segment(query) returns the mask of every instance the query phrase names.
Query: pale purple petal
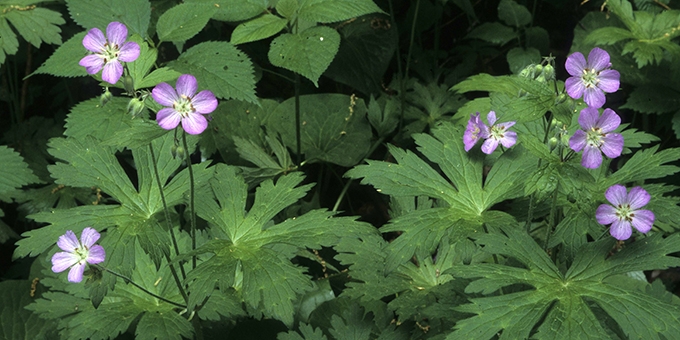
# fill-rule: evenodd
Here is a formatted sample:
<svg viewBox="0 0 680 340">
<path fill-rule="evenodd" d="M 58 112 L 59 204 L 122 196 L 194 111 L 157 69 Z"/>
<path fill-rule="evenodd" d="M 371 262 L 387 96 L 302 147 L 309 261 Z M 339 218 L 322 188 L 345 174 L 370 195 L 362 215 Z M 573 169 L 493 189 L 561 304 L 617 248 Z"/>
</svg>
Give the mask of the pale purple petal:
<svg viewBox="0 0 680 340">
<path fill-rule="evenodd" d="M 487 116 L 487 120 L 489 124 L 489 126 L 493 126 L 495 123 L 497 119 L 496 116 L 495 111 L 490 111 Z"/>
<path fill-rule="evenodd" d="M 89 252 L 89 256 L 87 258 L 87 262 L 91 264 L 97 264 L 103 262 L 105 259 L 105 251 L 103 247 L 99 245 L 95 245 L 90 248 Z"/>
<path fill-rule="evenodd" d="M 645 190 L 641 187 L 638 186 L 631 189 L 627 197 L 631 209 L 636 210 L 648 204 L 652 196 Z"/>
<path fill-rule="evenodd" d="M 622 152 L 624 144 L 624 139 L 622 135 L 617 133 L 610 133 L 602 138 L 602 146 L 600 147 L 603 153 L 609 158 L 615 158 L 620 156 Z"/>
<path fill-rule="evenodd" d="M 182 74 L 178 79 L 176 85 L 177 92 L 180 97 L 183 96 L 190 98 L 196 93 L 198 87 L 197 82 L 195 77 L 189 74 Z"/>
<path fill-rule="evenodd" d="M 123 73 L 123 68 L 119 61 L 111 61 L 104 65 L 102 75 L 102 79 L 110 84 L 114 84 L 118 82 Z"/>
<path fill-rule="evenodd" d="M 80 248 L 81 245 L 74 232 L 68 229 L 65 234 L 60 236 L 57 242 L 58 247 L 63 250 L 67 252 L 74 252 L 76 248 Z"/>
<path fill-rule="evenodd" d="M 639 210 L 635 211 L 635 215 L 632 220 L 633 226 L 639 231 L 643 233 L 647 233 L 651 230 L 655 217 L 655 216 L 651 211 L 647 210 Z"/>
<path fill-rule="evenodd" d="M 52 266 L 51 270 L 56 273 L 62 272 L 75 264 L 79 261 L 79 257 L 73 253 L 67 252 L 59 252 L 54 254 L 51 260 L 53 266 Z"/>
<path fill-rule="evenodd" d="M 85 264 L 83 263 L 78 262 L 73 266 L 69 272 L 68 277 L 68 281 L 76 283 L 81 282 L 83 277 L 83 273 L 85 269 Z"/>
<path fill-rule="evenodd" d="M 463 136 L 464 146 L 465 151 L 467 152 L 476 144 L 479 139 L 479 133 L 481 132 L 480 127 L 476 122 L 479 117 L 479 112 L 475 115 L 471 115 L 469 120 L 465 131 Z"/>
<path fill-rule="evenodd" d="M 604 94 L 600 89 L 595 87 L 586 88 L 584 94 L 583 99 L 585 103 L 594 108 L 599 108 L 603 106 L 606 101 L 606 98 Z"/>
<path fill-rule="evenodd" d="M 486 154 L 490 154 L 494 152 L 497 147 L 499 143 L 495 138 L 488 138 L 482 145 L 481 150 Z"/>
<path fill-rule="evenodd" d="M 581 165 L 586 168 L 591 169 L 596 169 L 601 165 L 602 161 L 602 156 L 600 150 L 596 147 L 590 145 L 586 145 L 583 152 Z"/>
<path fill-rule="evenodd" d="M 580 77 L 587 64 L 586 60 L 582 53 L 578 52 L 575 52 L 568 57 L 566 62 L 565 67 L 567 71 L 571 76 Z"/>
<path fill-rule="evenodd" d="M 192 105 L 197 112 L 203 114 L 207 114 L 213 112 L 217 108 L 218 102 L 215 96 L 211 91 L 207 90 L 203 90 L 193 97 L 191 101 Z"/>
<path fill-rule="evenodd" d="M 608 133 L 614 130 L 619 126 L 621 122 L 621 118 L 611 109 L 607 108 L 603 112 L 601 117 L 597 121 L 596 126 L 600 127 L 603 133 Z"/>
<path fill-rule="evenodd" d="M 570 137 L 569 144 L 570 148 L 576 152 L 580 151 L 586 146 L 587 142 L 587 134 L 582 130 L 577 130 L 571 138 Z"/>
<path fill-rule="evenodd" d="M 202 133 L 207 127 L 208 123 L 206 119 L 203 115 L 195 113 L 190 113 L 187 118 L 182 119 L 182 127 L 186 132 L 190 134 L 195 135 Z"/>
<path fill-rule="evenodd" d="M 581 98 L 581 97 L 585 91 L 585 86 L 582 81 L 580 77 L 571 77 L 565 80 L 565 88 L 568 94 L 571 98 L 576 99 Z"/>
<path fill-rule="evenodd" d="M 495 126 L 500 127 L 504 130 L 506 130 L 515 125 L 517 123 L 514 121 L 510 121 L 508 122 L 500 123 L 495 125 Z"/>
<path fill-rule="evenodd" d="M 619 88 L 620 84 L 620 73 L 615 70 L 605 70 L 600 72 L 598 76 L 599 82 L 597 86 L 602 90 L 608 93 L 616 92 Z"/>
<path fill-rule="evenodd" d="M 589 130 L 597 125 L 599 114 L 597 109 L 592 107 L 587 107 L 582 109 L 579 116 L 578 121 L 581 127 L 585 130 Z"/>
<path fill-rule="evenodd" d="M 621 221 L 617 220 L 610 226 L 610 234 L 618 240 L 627 240 L 632 234 L 632 229 L 630 223 L 626 221 Z"/>
<path fill-rule="evenodd" d="M 156 116 L 156 119 L 160 127 L 167 130 L 171 130 L 177 127 L 181 119 L 181 114 L 175 110 L 171 108 L 166 108 L 159 110 Z"/>
<path fill-rule="evenodd" d="M 101 70 L 104 65 L 104 61 L 102 56 L 95 54 L 90 55 L 86 56 L 80 60 L 79 65 L 85 67 L 88 74 L 96 74 Z"/>
<path fill-rule="evenodd" d="M 140 53 L 140 46 L 135 42 L 126 42 L 121 48 L 119 52 L 118 59 L 124 62 L 133 62 L 139 57 Z"/>
<path fill-rule="evenodd" d="M 81 234 L 81 244 L 87 248 L 91 248 L 97 241 L 100 237 L 100 234 L 94 229 L 90 227 L 85 227 Z"/>
<path fill-rule="evenodd" d="M 168 84 L 163 82 L 155 86 L 152 92 L 152 96 L 155 101 L 164 106 L 171 107 L 175 104 L 175 102 L 179 99 L 176 92 L 174 88 Z"/>
<path fill-rule="evenodd" d="M 504 133 L 504 138 L 501 139 L 500 142 L 505 148 L 509 148 L 513 146 L 516 142 L 517 138 L 517 134 L 512 131 L 508 131 Z"/>
<path fill-rule="evenodd" d="M 104 35 L 100 29 L 96 28 L 92 28 L 86 35 L 83 39 L 83 46 L 88 50 L 92 52 L 103 52 L 105 43 L 106 43 L 106 39 Z"/>
<path fill-rule="evenodd" d="M 587 63 L 590 68 L 594 70 L 599 71 L 603 70 L 611 66 L 610 63 L 610 57 L 608 53 L 604 50 L 600 48 L 596 47 L 591 50 L 589 54 Z"/>
<path fill-rule="evenodd" d="M 612 205 L 616 206 L 626 204 L 628 203 L 628 196 L 626 188 L 622 185 L 616 184 L 608 188 L 605 192 L 605 197 Z"/>
<path fill-rule="evenodd" d="M 601 204 L 596 211 L 596 218 L 598 222 L 603 225 L 607 225 L 615 222 L 618 218 L 616 214 L 616 210 L 613 206 L 606 204 Z"/>
<path fill-rule="evenodd" d="M 106 31 L 106 35 L 110 44 L 113 46 L 117 45 L 117 49 L 121 47 L 127 38 L 128 31 L 125 25 L 119 22 L 111 22 L 107 27 Z"/>
</svg>

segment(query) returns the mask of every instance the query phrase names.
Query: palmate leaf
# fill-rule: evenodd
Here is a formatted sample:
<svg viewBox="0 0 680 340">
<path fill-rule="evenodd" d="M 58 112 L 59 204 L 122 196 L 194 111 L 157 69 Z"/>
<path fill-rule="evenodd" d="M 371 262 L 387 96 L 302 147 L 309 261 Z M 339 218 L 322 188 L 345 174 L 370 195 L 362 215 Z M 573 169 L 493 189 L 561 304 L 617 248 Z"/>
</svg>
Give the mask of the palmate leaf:
<svg viewBox="0 0 680 340">
<path fill-rule="evenodd" d="M 290 262 L 298 250 L 309 248 L 316 249 L 337 244 L 342 237 L 358 237 L 374 231 L 372 227 L 349 218 L 333 218 L 331 212 L 315 210 L 304 215 L 289 219 L 277 224 L 270 223 L 275 215 L 304 196 L 312 185 L 298 186 L 304 177 L 297 172 L 280 177 L 277 181 L 267 180 L 258 187 L 252 207 L 246 211 L 247 186 L 237 174 L 235 168 L 217 164 L 215 176 L 197 197 L 197 214 L 210 223 L 210 234 L 215 239 L 199 249 L 195 253 L 210 253 L 215 255 L 188 273 L 187 280 L 190 292 L 189 309 L 193 308 L 213 293 L 216 286 L 222 291 L 233 288 L 239 291 L 251 314 L 279 319 L 288 325 L 292 325 L 295 312 L 294 301 L 303 293 L 313 288 L 309 278 L 303 273 L 305 269 L 294 265 Z"/>
<path fill-rule="evenodd" d="M 419 134 L 414 137 L 419 151 L 428 159 L 437 164 L 446 177 L 444 178 L 424 160 L 413 153 L 390 146 L 390 151 L 397 164 L 369 160 L 367 165 L 360 165 L 347 172 L 347 177 L 358 178 L 363 177 L 361 184 L 371 184 L 382 193 L 393 196 L 427 196 L 439 200 L 441 207 L 425 210 L 420 210 L 401 216 L 388 225 L 381 228 L 382 232 L 403 231 L 401 235 L 387 247 L 389 252 L 386 271 L 391 271 L 414 255 L 417 249 L 422 249 L 432 252 L 443 237 L 448 235 L 452 239 L 457 239 L 480 231 L 483 222 L 495 224 L 514 220 L 510 216 L 499 211 L 488 211 L 493 205 L 504 200 L 520 196 L 523 189 L 519 184 L 521 178 L 529 175 L 528 169 L 535 160 L 532 156 L 518 151 L 518 146 L 508 150 L 499 158 L 483 181 L 483 160 L 478 153 L 467 154 L 464 150 L 461 129 L 448 122 L 442 122 L 433 131 L 434 136 Z"/>
<path fill-rule="evenodd" d="M 456 323 L 455 330 L 446 339 L 472 338 L 479 339 L 490 339 L 502 331 L 500 339 L 534 338 L 539 339 L 594 339 L 609 338 L 609 325 L 600 322 L 593 309 L 597 306 L 616 322 L 627 336 L 648 339 L 660 339 L 660 334 L 671 338 L 680 331 L 680 323 L 676 322 L 680 305 L 649 294 L 642 290 L 629 289 L 628 278 L 619 275 L 633 271 L 661 269 L 680 264 L 680 259 L 666 255 L 680 250 L 680 236 L 676 235 L 665 239 L 659 234 L 627 245 L 623 250 L 608 258 L 608 254 L 615 241 L 607 239 L 587 244 L 581 248 L 567 274 L 562 274 L 549 257 L 529 235 L 513 226 L 501 228 L 504 234 L 487 234 L 480 237 L 477 242 L 484 246 L 485 251 L 510 257 L 522 263 L 526 267 L 520 268 L 497 264 L 480 264 L 453 267 L 448 273 L 461 278 L 478 278 L 465 288 L 467 293 L 480 293 L 488 295 L 510 285 L 528 285 L 534 289 L 488 297 L 472 298 L 469 304 L 461 306 L 456 310 L 477 315 Z"/>
<path fill-rule="evenodd" d="M 0 164 L 3 164 L 0 168 L 0 200 L 8 202 L 11 202 L 12 198 L 19 192 L 15 191 L 25 185 L 41 182 L 39 178 L 35 176 L 21 156 L 16 152 L 6 146 L 2 145 L 0 147 Z"/>
<path fill-rule="evenodd" d="M 56 325 L 54 321 L 41 319 L 35 314 L 23 308 L 32 302 L 34 298 L 29 295 L 26 290 L 31 288 L 31 280 L 7 280 L 0 283 L 0 303 L 3 307 L 0 313 L 0 338 L 8 340 L 37 339 L 46 339 L 56 337 L 55 327 Z"/>
<path fill-rule="evenodd" d="M 18 48 L 18 41 L 16 35 L 10 27 L 9 22 L 21 37 L 34 46 L 39 48 L 42 42 L 59 45 L 62 43 L 60 34 L 61 30 L 57 25 L 63 25 L 65 22 L 60 13 L 48 9 L 37 7 L 31 4 L 38 2 L 34 1 L 15 4 L 11 2 L 8 4 L 0 4 L 0 65 L 4 63 L 6 55 L 12 55 L 16 53 Z"/>
</svg>

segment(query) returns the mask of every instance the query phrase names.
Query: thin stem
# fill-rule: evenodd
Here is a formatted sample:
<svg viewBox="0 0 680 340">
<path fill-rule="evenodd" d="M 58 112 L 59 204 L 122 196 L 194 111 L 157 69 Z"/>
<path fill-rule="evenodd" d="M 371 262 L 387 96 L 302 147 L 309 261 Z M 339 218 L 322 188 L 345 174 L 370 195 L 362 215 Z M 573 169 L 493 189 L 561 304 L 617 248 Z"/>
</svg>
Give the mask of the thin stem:
<svg viewBox="0 0 680 340">
<path fill-rule="evenodd" d="M 190 233 L 192 240 L 192 251 L 196 249 L 196 230 L 195 207 L 194 201 L 195 199 L 195 184 L 194 177 L 189 150 L 186 139 L 186 132 L 182 133 L 182 138 L 183 146 L 185 150 L 187 166 L 188 168 L 190 180 Z M 192 258 L 192 269 L 196 268 L 196 254 Z"/>
<path fill-rule="evenodd" d="M 349 179 L 345 184 L 342 190 L 333 207 L 332 212 L 336 213 L 342 200 L 348 190 L 350 186 L 353 181 L 353 179 Z"/>
<path fill-rule="evenodd" d="M 295 116 L 296 136 L 296 140 L 297 166 L 300 168 L 302 159 L 301 152 L 301 125 L 300 102 L 300 88 L 301 84 L 300 75 L 297 73 L 295 73 Z"/>
<path fill-rule="evenodd" d="M 401 105 L 400 110 L 400 116 L 399 131 L 401 131 L 403 127 L 404 116 L 405 112 L 405 83 L 409 73 L 411 57 L 413 49 L 415 31 L 417 20 L 419 14 L 420 0 L 417 0 L 414 15 L 413 21 L 410 33 L 410 38 L 406 61 L 406 66 L 400 82 L 400 99 Z"/>
<path fill-rule="evenodd" d="M 273 75 L 277 76 L 286 80 L 292 83 L 295 83 L 295 80 L 284 75 L 280 73 L 270 70 L 262 68 L 261 70 L 264 72 L 269 73 Z"/>
<path fill-rule="evenodd" d="M 559 182 L 558 182 L 554 191 L 553 196 L 550 213 L 549 215 L 548 228 L 545 241 L 544 248 L 545 251 L 548 251 L 551 235 L 556 225 L 557 215 L 557 200 L 559 188 Z"/>
<path fill-rule="evenodd" d="M 100 265 L 94 265 L 100 269 L 106 271 L 118 277 L 122 278 L 125 282 L 133 285 L 144 292 L 158 299 L 173 305 L 177 307 L 186 309 L 187 306 L 167 299 L 156 294 L 151 292 L 135 282 L 132 279 L 120 274 Z"/>
</svg>

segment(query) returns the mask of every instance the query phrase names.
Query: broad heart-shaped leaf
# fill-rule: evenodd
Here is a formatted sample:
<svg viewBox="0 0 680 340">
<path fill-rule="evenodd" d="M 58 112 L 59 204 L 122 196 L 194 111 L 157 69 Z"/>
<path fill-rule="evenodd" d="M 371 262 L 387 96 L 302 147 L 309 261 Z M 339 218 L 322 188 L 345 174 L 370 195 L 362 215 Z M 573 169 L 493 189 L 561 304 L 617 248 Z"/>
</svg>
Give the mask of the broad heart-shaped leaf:
<svg viewBox="0 0 680 340">
<path fill-rule="evenodd" d="M 301 134 L 301 151 L 309 162 L 324 161 L 348 167 L 355 165 L 365 157 L 370 147 L 370 140 L 372 136 L 370 126 L 366 118 L 366 107 L 363 100 L 350 96 L 339 94 L 314 94 L 300 96 Z M 292 150 L 296 150 L 297 146 L 295 130 L 295 98 L 290 98 L 276 107 L 269 117 L 267 123 L 268 128 L 280 134 L 285 145 Z"/>
<path fill-rule="evenodd" d="M 363 178 L 361 184 L 371 184 L 382 193 L 393 196 L 426 196 L 439 200 L 442 207 L 425 210 L 418 210 L 399 217 L 389 225 L 381 228 L 382 232 L 395 231 L 404 231 L 401 235 L 388 246 L 387 272 L 393 270 L 402 263 L 408 261 L 418 249 L 433 252 L 441 238 L 448 235 L 452 239 L 458 239 L 480 231 L 483 223 L 495 224 L 514 221 L 512 217 L 499 211 L 487 211 L 495 204 L 504 200 L 520 196 L 523 189 L 519 183 L 521 178 L 527 177 L 536 160 L 516 146 L 506 151 L 495 163 L 483 182 L 483 160 L 478 153 L 469 154 L 465 152 L 462 140 L 463 132 L 451 123 L 442 121 L 433 131 L 434 136 L 419 134 L 414 136 L 418 149 L 428 160 L 437 164 L 446 178 L 414 153 L 390 146 L 389 149 L 397 164 L 369 160 L 367 165 L 360 165 L 347 172 L 346 176 L 354 178 Z"/>
<path fill-rule="evenodd" d="M 465 266 L 454 266 L 448 273 L 464 278 L 478 278 L 464 290 L 468 293 L 480 293 L 488 295 L 504 287 L 517 284 L 532 286 L 533 289 L 487 297 L 472 298 L 469 304 L 461 306 L 456 310 L 477 315 L 456 323 L 456 329 L 446 339 L 490 339 L 502 331 L 500 339 L 596 339 L 609 338 L 614 326 L 601 322 L 593 308 L 598 307 L 607 314 L 627 336 L 645 339 L 661 339 L 660 334 L 668 338 L 680 333 L 680 324 L 677 320 L 680 305 L 651 295 L 640 289 L 630 289 L 629 278 L 619 275 L 633 271 L 660 269 L 680 265 L 680 259 L 666 255 L 680 250 L 680 235 L 674 235 L 665 239 L 659 234 L 630 243 L 621 251 L 609 258 L 608 254 L 614 244 L 614 240 L 607 239 L 583 245 L 566 274 L 562 274 L 538 244 L 522 230 L 514 226 L 500 227 L 505 235 L 499 233 L 482 235 L 478 240 L 487 252 L 510 257 L 522 263 L 524 268 L 495 264 L 477 264 Z"/>
<path fill-rule="evenodd" d="M 473 39 L 480 39 L 484 41 L 499 45 L 503 45 L 518 37 L 518 33 L 513 29 L 498 22 L 490 22 L 492 23 L 485 22 L 474 28 L 467 34 L 466 38 Z"/>
<path fill-rule="evenodd" d="M 513 0 L 501 0 L 498 6 L 498 17 L 508 25 L 516 27 L 528 26 L 531 22 L 531 14 L 527 8 L 519 4 Z"/>
<path fill-rule="evenodd" d="M 233 288 L 240 292 L 249 311 L 254 314 L 278 319 L 291 326 L 295 312 L 293 301 L 303 293 L 313 288 L 309 278 L 303 274 L 304 269 L 289 262 L 299 250 L 308 248 L 315 249 L 336 244 L 344 237 L 356 238 L 374 232 L 374 228 L 346 217 L 332 218 L 333 213 L 320 210 L 315 210 L 303 215 L 275 224 L 271 221 L 278 213 L 304 196 L 312 185 L 298 186 L 303 179 L 301 174 L 293 173 L 280 177 L 276 183 L 271 180 L 264 181 L 257 189 L 252 207 L 246 211 L 247 186 L 237 174 L 235 168 L 217 164 L 214 178 L 197 195 L 197 214 L 210 223 L 209 233 L 213 239 L 195 253 L 213 253 L 213 257 L 207 260 L 188 273 L 187 280 L 189 287 L 189 309 L 193 308 L 213 293 L 216 285 L 223 291 Z"/>
<path fill-rule="evenodd" d="M 131 33 L 136 33 L 146 39 L 151 15 L 151 6 L 149 1 L 145 0 L 126 0 L 125 4 L 121 5 L 119 0 L 66 0 L 67 6 L 72 19 L 81 26 L 87 29 L 96 27 L 102 29 L 103 32 L 110 22 L 116 21 L 125 24 Z"/>
<path fill-rule="evenodd" d="M 261 16 L 238 25 L 234 30 L 231 37 L 231 44 L 239 44 L 251 42 L 267 38 L 276 34 L 286 27 L 288 20 L 269 13 L 266 13 Z"/>
<path fill-rule="evenodd" d="M 25 185 L 36 183 L 40 183 L 39 177 L 35 176 L 23 159 L 19 154 L 6 146 L 0 144 L 0 163 L 3 167 L 0 167 L 0 200 L 8 202 L 11 202 L 12 197 L 16 194 L 15 190 Z"/>
<path fill-rule="evenodd" d="M 247 55 L 238 50 L 235 46 L 227 42 L 203 42 L 189 49 L 180 55 L 178 59 L 168 64 L 170 68 L 179 72 L 193 74 L 198 80 L 200 86 L 211 90 L 217 97 L 225 99 L 235 99 L 257 103 L 257 98 L 255 94 L 255 81 L 252 63 Z"/>
<path fill-rule="evenodd" d="M 76 34 L 58 48 L 56 50 L 33 74 L 49 74 L 62 77 L 69 77 L 86 76 L 87 74 L 86 69 L 78 64 L 80 60 L 87 55 L 87 50 L 83 47 L 82 42 L 86 32 L 81 32 Z"/>
<path fill-rule="evenodd" d="M 213 15 L 213 19 L 222 21 L 235 22 L 247 20 L 269 11 L 268 6 L 271 1 L 265 0 L 187 0 L 184 2 L 191 4 L 209 4 L 217 8 L 217 10 Z"/>
<path fill-rule="evenodd" d="M 325 23 L 330 23 L 342 21 L 354 18 L 371 13 L 384 13 L 372 0 L 300 0 L 299 16 L 304 19 L 312 22 Z"/>
<path fill-rule="evenodd" d="M 157 34 L 160 41 L 170 41 L 174 42 L 181 41 L 186 41 L 201 31 L 211 18 L 218 8 L 211 4 L 195 4 L 183 3 L 177 5 L 163 13 L 158 20 L 156 27 Z"/>
<path fill-rule="evenodd" d="M 329 27 L 323 26 L 314 26 L 298 34 L 285 33 L 274 39 L 271 43 L 268 58 L 272 65 L 284 68 L 299 74 L 305 77 L 311 81 L 318 87 L 318 79 L 326 70 L 334 58 L 339 49 L 340 41 L 340 36 L 337 31 Z"/>
</svg>

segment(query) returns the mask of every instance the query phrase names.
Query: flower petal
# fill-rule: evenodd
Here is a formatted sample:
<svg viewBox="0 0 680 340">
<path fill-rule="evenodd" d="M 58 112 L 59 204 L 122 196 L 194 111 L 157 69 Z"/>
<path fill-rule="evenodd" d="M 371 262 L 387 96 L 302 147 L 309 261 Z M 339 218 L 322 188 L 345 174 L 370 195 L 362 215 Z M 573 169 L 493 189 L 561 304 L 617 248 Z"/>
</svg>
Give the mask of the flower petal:
<svg viewBox="0 0 680 340">
<path fill-rule="evenodd" d="M 602 138 L 602 144 L 600 148 L 605 155 L 610 158 L 615 158 L 620 156 L 622 152 L 624 144 L 624 139 L 622 135 L 617 133 L 610 133 Z"/>
<path fill-rule="evenodd" d="M 177 127 L 181 119 L 181 114 L 174 109 L 170 108 L 164 108 L 157 112 L 156 119 L 160 127 L 167 130 L 171 130 Z"/>
<path fill-rule="evenodd" d="M 68 229 L 64 235 L 60 236 L 57 242 L 57 246 L 61 249 L 67 252 L 74 252 L 76 248 L 80 248 L 81 245 L 74 232 Z"/>
<path fill-rule="evenodd" d="M 182 74 L 178 79 L 176 85 L 177 92 L 180 97 L 183 96 L 190 98 L 196 93 L 198 87 L 197 82 L 195 77 L 189 74 Z"/>
<path fill-rule="evenodd" d="M 117 46 L 118 50 L 123 44 L 127 38 L 128 31 L 125 25 L 119 22 L 111 22 L 107 27 L 106 32 L 106 36 L 111 46 Z"/>
<path fill-rule="evenodd" d="M 513 146 L 516 142 L 517 138 L 517 134 L 513 131 L 509 131 L 504 133 L 504 137 L 500 140 L 500 142 L 504 147 L 509 148 Z"/>
<path fill-rule="evenodd" d="M 650 231 L 653 225 L 654 220 L 655 216 L 652 211 L 646 210 L 638 210 L 634 212 L 635 215 L 632 220 L 632 223 L 635 228 L 642 233 L 646 233 Z"/>
<path fill-rule="evenodd" d="M 68 277 L 68 281 L 71 282 L 77 283 L 82 281 L 83 273 L 85 269 L 85 264 L 83 263 L 78 262 L 73 266 L 69 272 Z"/>
<path fill-rule="evenodd" d="M 186 132 L 190 134 L 195 135 L 202 133 L 207 127 L 208 123 L 206 119 L 203 115 L 196 113 L 190 113 L 187 118 L 182 119 L 182 127 Z"/>
<path fill-rule="evenodd" d="M 133 62 L 139 57 L 140 53 L 140 46 L 135 42 L 126 42 L 121 48 L 118 57 L 118 59 L 124 62 Z"/>
<path fill-rule="evenodd" d="M 605 197 L 612 205 L 616 206 L 628 203 L 628 196 L 626 188 L 622 185 L 616 184 L 608 188 L 605 192 Z"/>
<path fill-rule="evenodd" d="M 487 116 L 487 120 L 489 124 L 489 126 L 493 126 L 497 120 L 495 111 L 490 111 Z"/>
<path fill-rule="evenodd" d="M 580 77 L 571 77 L 566 79 L 565 84 L 565 88 L 569 96 L 574 99 L 578 99 L 582 97 L 585 90 L 585 85 Z"/>
<path fill-rule="evenodd" d="M 627 197 L 629 203 L 632 210 L 636 210 L 648 204 L 651 198 L 651 196 L 646 190 L 639 186 L 638 186 L 631 189 Z"/>
<path fill-rule="evenodd" d="M 107 82 L 111 84 L 116 84 L 122 75 L 123 73 L 123 68 L 121 64 L 116 59 L 105 64 L 103 70 L 102 75 L 102 79 Z"/>
<path fill-rule="evenodd" d="M 605 92 L 610 93 L 616 92 L 619 88 L 620 84 L 620 73 L 615 70 L 603 70 L 598 76 L 599 82 L 596 86 Z"/>
<path fill-rule="evenodd" d="M 587 142 L 587 134 L 582 130 L 577 130 L 574 134 L 569 140 L 569 144 L 570 148 L 576 152 L 579 152 L 586 146 Z"/>
<path fill-rule="evenodd" d="M 152 92 L 152 96 L 155 101 L 164 106 L 168 107 L 172 107 L 179 98 L 178 97 L 176 92 L 174 88 L 167 83 L 163 82 L 155 86 Z"/>
<path fill-rule="evenodd" d="M 571 76 L 580 77 L 587 64 L 586 60 L 582 53 L 576 52 L 567 57 L 565 67 L 567 71 Z"/>
<path fill-rule="evenodd" d="M 596 126 L 600 127 L 604 133 L 610 132 L 616 129 L 621 123 L 621 119 L 619 115 L 611 109 L 607 108 L 603 112 L 601 117 L 597 121 Z"/>
<path fill-rule="evenodd" d="M 97 264 L 103 262 L 105 259 L 105 251 L 103 247 L 99 245 L 95 245 L 89 250 L 89 254 L 87 258 L 87 262 L 91 264 Z"/>
<path fill-rule="evenodd" d="M 616 214 L 616 210 L 613 206 L 606 204 L 602 204 L 597 208 L 596 213 L 596 218 L 598 222 L 603 225 L 608 225 L 615 222 L 618 218 Z"/>
<path fill-rule="evenodd" d="M 599 114 L 597 109 L 592 107 L 587 107 L 582 109 L 579 115 L 578 121 L 583 130 L 589 130 L 596 126 L 598 120 Z"/>
<path fill-rule="evenodd" d="M 92 54 L 87 56 L 86 56 L 80 60 L 79 65 L 85 67 L 88 74 L 95 74 L 99 72 L 102 68 L 104 66 L 104 62 L 103 57 L 97 54 Z"/>
<path fill-rule="evenodd" d="M 104 51 L 104 46 L 106 42 L 106 38 L 100 29 L 96 28 L 91 28 L 83 39 L 83 46 L 88 50 L 96 53 L 100 53 Z"/>
<path fill-rule="evenodd" d="M 51 270 L 56 273 L 62 272 L 75 264 L 79 261 L 79 256 L 75 254 L 67 252 L 59 252 L 54 254 L 51 260 L 53 266 L 52 266 Z"/>
<path fill-rule="evenodd" d="M 494 152 L 497 147 L 499 143 L 499 141 L 494 138 L 488 138 L 482 145 L 481 150 L 486 154 L 490 154 Z"/>
<path fill-rule="evenodd" d="M 100 237 L 100 234 L 94 229 L 90 227 L 85 227 L 81 234 L 81 244 L 89 249 L 90 248 L 95 244 Z"/>
<path fill-rule="evenodd" d="M 582 157 L 582 161 L 581 163 L 583 167 L 590 169 L 596 169 L 601 165 L 602 161 L 602 155 L 599 148 L 590 145 L 586 145 L 583 152 Z"/>
<path fill-rule="evenodd" d="M 603 92 L 599 88 L 596 87 L 586 88 L 584 92 L 583 101 L 591 107 L 596 108 L 596 109 L 602 107 L 606 101 L 606 98 Z"/>
<path fill-rule="evenodd" d="M 218 102 L 215 96 L 211 91 L 207 90 L 203 90 L 196 95 L 192 98 L 191 103 L 197 113 L 206 114 L 213 112 L 217 108 Z"/>
<path fill-rule="evenodd" d="M 596 47 L 591 50 L 589 54 L 587 63 L 590 68 L 597 71 L 601 71 L 611 66 L 610 61 L 610 57 L 608 53 L 604 50 L 600 48 Z"/>
<path fill-rule="evenodd" d="M 618 240 L 627 240 L 632 234 L 632 229 L 630 223 L 626 221 L 621 221 L 617 220 L 611 225 L 610 230 L 611 235 Z"/>
</svg>

